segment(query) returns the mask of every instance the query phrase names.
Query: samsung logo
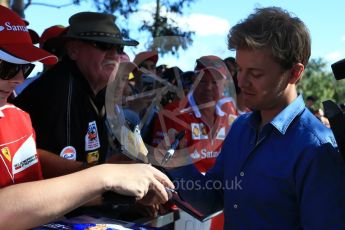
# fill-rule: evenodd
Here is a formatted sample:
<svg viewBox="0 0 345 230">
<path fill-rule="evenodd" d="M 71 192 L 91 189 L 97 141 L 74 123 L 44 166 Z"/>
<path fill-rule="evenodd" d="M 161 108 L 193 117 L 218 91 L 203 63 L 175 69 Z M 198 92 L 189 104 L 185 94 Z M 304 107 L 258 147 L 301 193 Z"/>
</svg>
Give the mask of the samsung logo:
<svg viewBox="0 0 345 230">
<path fill-rule="evenodd" d="M 5 22 L 5 28 L 4 26 L 0 26 L 0 32 L 6 29 L 8 31 L 17 31 L 28 32 L 28 30 L 26 26 L 18 25 L 13 25 L 9 22 Z"/>
</svg>

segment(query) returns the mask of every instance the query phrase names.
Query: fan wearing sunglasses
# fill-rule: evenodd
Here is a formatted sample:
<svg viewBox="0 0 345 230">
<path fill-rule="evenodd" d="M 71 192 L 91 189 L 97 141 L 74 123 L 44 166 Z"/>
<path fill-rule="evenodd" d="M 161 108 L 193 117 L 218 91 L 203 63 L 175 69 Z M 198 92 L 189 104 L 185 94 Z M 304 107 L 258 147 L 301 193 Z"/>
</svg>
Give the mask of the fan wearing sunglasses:
<svg viewBox="0 0 345 230">
<path fill-rule="evenodd" d="M 24 80 L 29 76 L 33 69 L 34 69 L 35 65 L 30 63 L 28 64 L 16 64 L 4 61 L 0 61 L 0 78 L 3 80 L 8 80 L 13 79 L 21 70 L 24 78 Z"/>
<path fill-rule="evenodd" d="M 110 14 L 90 12 L 81 12 L 70 17 L 68 26 L 64 34 L 54 39 L 55 44 L 65 47 L 65 54 L 59 62 L 50 69 L 43 73 L 41 77 L 28 86 L 18 97 L 14 99 L 13 103 L 30 114 L 37 136 L 37 146 L 55 154 L 49 154 L 41 156 L 44 163 L 43 173 L 45 177 L 52 177 L 62 175 L 80 170 L 81 168 L 104 163 L 109 150 L 108 136 L 104 122 L 105 108 L 105 88 L 110 77 L 116 69 L 119 62 L 125 59 L 124 47 L 138 45 L 137 41 L 123 38 L 119 28 L 114 24 L 115 17 Z"/>
<path fill-rule="evenodd" d="M 43 179 L 41 157 L 45 151 L 41 149 L 36 149 L 36 136 L 29 115 L 25 112 L 7 101 L 14 87 L 23 82 L 35 66 L 31 62 L 39 61 L 45 64 L 52 65 L 57 62 L 57 57 L 40 48 L 33 46 L 29 33 L 24 22 L 18 15 L 7 8 L 0 6 L 0 35 L 0 130 L 0 229 L 31 229 L 62 217 L 68 212 L 95 198 L 100 197 L 103 192 L 112 191 L 124 195 L 132 196 L 146 204 L 154 205 L 166 202 L 168 198 L 166 188 L 173 189 L 174 185 L 164 174 L 147 164 L 133 164 L 127 165 L 105 164 L 89 168 L 76 173 L 50 179 Z M 15 25 L 18 30 L 9 30 L 5 25 Z M 36 101 L 42 99 L 38 97 Z"/>
<path fill-rule="evenodd" d="M 1 83 L 0 92 L 0 106 L 2 106 L 6 104 L 7 103 L 7 99 L 11 96 L 15 88 L 25 80 L 30 74 L 35 66 L 35 65 L 30 63 L 28 64 L 18 64 L 12 63 L 2 60 L 0 60 L 0 80 L 2 84 Z"/>
</svg>

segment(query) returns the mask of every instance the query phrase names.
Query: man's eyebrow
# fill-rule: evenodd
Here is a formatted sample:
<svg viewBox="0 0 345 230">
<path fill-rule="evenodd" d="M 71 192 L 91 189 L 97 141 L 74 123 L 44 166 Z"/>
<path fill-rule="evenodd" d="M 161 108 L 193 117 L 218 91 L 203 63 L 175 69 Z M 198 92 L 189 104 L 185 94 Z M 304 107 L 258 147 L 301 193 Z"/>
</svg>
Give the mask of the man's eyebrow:
<svg viewBox="0 0 345 230">
<path fill-rule="evenodd" d="M 247 69 L 245 70 L 252 71 L 259 71 L 263 72 L 266 70 L 263 68 L 255 67 L 243 68 L 240 66 L 239 65 L 237 69 L 240 70 Z"/>
</svg>

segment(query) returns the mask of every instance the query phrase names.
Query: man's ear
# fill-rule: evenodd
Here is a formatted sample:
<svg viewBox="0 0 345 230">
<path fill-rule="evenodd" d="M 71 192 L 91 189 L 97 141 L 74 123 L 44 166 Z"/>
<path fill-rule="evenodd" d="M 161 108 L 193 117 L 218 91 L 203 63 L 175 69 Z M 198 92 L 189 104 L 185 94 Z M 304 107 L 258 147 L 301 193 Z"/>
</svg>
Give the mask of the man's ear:
<svg viewBox="0 0 345 230">
<path fill-rule="evenodd" d="M 72 60 L 76 60 L 78 56 L 79 51 L 79 47 L 78 46 L 77 41 L 68 41 L 65 46 L 66 48 L 67 54 L 70 58 Z"/>
<path fill-rule="evenodd" d="M 302 76 L 302 74 L 304 70 L 304 65 L 300 63 L 295 64 L 292 68 L 291 67 L 290 74 L 289 83 L 292 84 L 297 84 L 301 78 Z"/>
</svg>

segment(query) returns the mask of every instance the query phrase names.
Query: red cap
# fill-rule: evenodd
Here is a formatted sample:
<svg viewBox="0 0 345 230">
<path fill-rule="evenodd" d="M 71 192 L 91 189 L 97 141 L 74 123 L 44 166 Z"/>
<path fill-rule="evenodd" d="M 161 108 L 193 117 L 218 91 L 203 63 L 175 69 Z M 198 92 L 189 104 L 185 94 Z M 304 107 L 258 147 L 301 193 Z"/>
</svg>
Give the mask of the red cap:
<svg viewBox="0 0 345 230">
<path fill-rule="evenodd" d="M 33 44 L 35 44 L 39 43 L 39 36 L 36 31 L 35 31 L 32 29 L 28 29 L 29 31 L 30 36 Z"/>
<path fill-rule="evenodd" d="M 222 76 L 222 77 L 226 79 L 229 76 L 231 76 L 230 73 L 227 68 L 226 65 L 222 59 L 217 56 L 211 55 L 207 55 L 209 56 L 203 56 L 196 60 L 196 65 L 195 69 L 196 71 L 205 70 L 212 70 L 210 69 L 217 70 Z"/>
<path fill-rule="evenodd" d="M 35 44 L 39 43 L 39 38 L 40 38 L 36 31 L 35 31 L 32 29 L 28 29 L 30 34 L 31 39 L 33 44 Z M 24 22 L 27 27 L 29 24 L 30 23 L 26 20 L 22 18 L 22 19 Z"/>
<path fill-rule="evenodd" d="M 45 64 L 55 64 L 57 61 L 57 57 L 51 54 L 46 51 L 41 49 L 34 46 L 30 37 L 30 35 L 25 23 L 18 15 L 9 9 L 5 7 L 0 5 L 0 59 L 11 63 L 24 64 L 32 62 L 39 61 Z"/>
<path fill-rule="evenodd" d="M 44 30 L 39 40 L 40 48 L 43 48 L 46 42 L 51 39 L 57 37 L 61 35 L 65 32 L 66 29 L 67 28 L 61 25 L 54 25 Z"/>
<path fill-rule="evenodd" d="M 158 61 L 158 53 L 155 51 L 144 51 L 146 52 L 141 52 L 136 55 L 133 61 L 135 64 L 139 66 L 141 63 L 147 60 L 151 60 L 156 64 Z"/>
</svg>

